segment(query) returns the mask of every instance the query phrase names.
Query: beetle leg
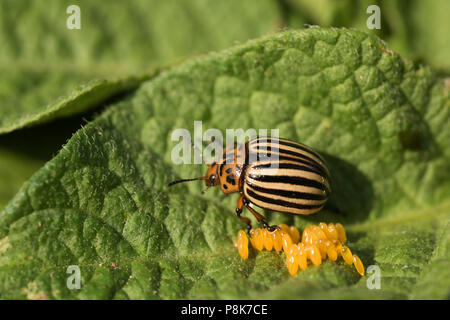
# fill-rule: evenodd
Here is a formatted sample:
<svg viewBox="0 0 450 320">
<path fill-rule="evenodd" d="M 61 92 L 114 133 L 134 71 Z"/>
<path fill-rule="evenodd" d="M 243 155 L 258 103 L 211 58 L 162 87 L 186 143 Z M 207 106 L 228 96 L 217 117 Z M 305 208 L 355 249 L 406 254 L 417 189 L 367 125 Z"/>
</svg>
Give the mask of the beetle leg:
<svg viewBox="0 0 450 320">
<path fill-rule="evenodd" d="M 264 216 L 263 216 L 250 206 L 250 202 L 247 199 L 243 198 L 242 201 L 246 208 L 254 215 L 258 222 L 262 224 L 265 229 L 266 227 L 268 231 L 272 232 L 279 228 L 275 225 L 273 226 L 269 226 L 265 220 Z"/>
<path fill-rule="evenodd" d="M 247 224 L 247 233 L 250 238 L 250 231 L 252 227 L 251 225 L 251 221 L 249 218 L 243 217 L 241 216 L 243 207 L 244 207 L 244 198 L 243 194 L 241 194 L 238 199 L 237 202 L 236 213 L 239 219 Z"/>
</svg>

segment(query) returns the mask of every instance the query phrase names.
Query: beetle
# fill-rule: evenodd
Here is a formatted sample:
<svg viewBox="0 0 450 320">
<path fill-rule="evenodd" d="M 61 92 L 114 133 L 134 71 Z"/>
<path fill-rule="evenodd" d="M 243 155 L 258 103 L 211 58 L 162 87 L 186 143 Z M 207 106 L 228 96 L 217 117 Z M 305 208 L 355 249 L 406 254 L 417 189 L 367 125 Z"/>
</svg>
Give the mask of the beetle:
<svg viewBox="0 0 450 320">
<path fill-rule="evenodd" d="M 331 192 L 330 183 L 330 173 L 322 157 L 308 146 L 287 139 L 258 136 L 250 139 L 245 143 L 227 147 L 223 149 L 222 158 L 208 165 L 208 169 L 205 175 L 197 178 L 176 180 L 167 185 L 171 186 L 183 182 L 198 180 L 204 180 L 207 188 L 214 186 L 220 186 L 221 191 L 226 194 L 240 193 L 235 210 L 238 218 L 247 224 L 247 232 L 251 231 L 251 220 L 241 215 L 244 207 L 245 207 L 253 214 L 257 221 L 270 231 L 274 231 L 277 227 L 268 225 L 264 217 L 249 205 L 253 204 L 263 209 L 293 214 L 307 215 L 313 214 L 321 210 L 325 204 Z"/>
</svg>

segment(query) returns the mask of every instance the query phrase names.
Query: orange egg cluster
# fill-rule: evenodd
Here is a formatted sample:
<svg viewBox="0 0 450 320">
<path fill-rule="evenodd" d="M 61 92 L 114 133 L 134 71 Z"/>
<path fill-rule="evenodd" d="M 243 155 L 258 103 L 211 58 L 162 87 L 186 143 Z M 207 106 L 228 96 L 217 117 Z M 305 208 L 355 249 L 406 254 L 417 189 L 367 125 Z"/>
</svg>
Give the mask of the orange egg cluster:
<svg viewBox="0 0 450 320">
<path fill-rule="evenodd" d="M 282 250 L 286 253 L 286 265 L 291 275 L 296 275 L 299 269 L 305 270 L 309 263 L 318 266 L 327 258 L 332 261 L 336 261 L 340 255 L 348 265 L 353 264 L 360 275 L 364 276 L 364 267 L 362 262 L 358 256 L 352 253 L 350 249 L 343 244 L 347 240 L 345 230 L 341 223 L 333 224 L 318 223 L 320 224 L 308 226 L 304 229 L 300 242 L 300 234 L 298 230 L 294 225 L 290 227 L 284 224 L 280 224 L 278 229 L 272 232 L 264 228 L 252 229 L 250 232 L 250 242 L 252 247 L 260 251 L 264 249 L 269 251 L 274 250 L 278 252 Z M 238 249 L 239 253 L 243 259 L 248 259 L 249 249 L 248 244 L 249 240 L 246 233 L 241 229 L 238 234 Z"/>
</svg>

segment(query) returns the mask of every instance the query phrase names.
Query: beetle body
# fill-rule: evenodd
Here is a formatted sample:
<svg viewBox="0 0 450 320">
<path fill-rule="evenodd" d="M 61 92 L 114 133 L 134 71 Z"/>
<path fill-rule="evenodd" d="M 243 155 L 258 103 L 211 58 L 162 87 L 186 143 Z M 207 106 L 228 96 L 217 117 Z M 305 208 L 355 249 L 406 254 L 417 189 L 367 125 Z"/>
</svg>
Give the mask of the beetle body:
<svg viewBox="0 0 450 320">
<path fill-rule="evenodd" d="M 225 148 L 221 159 L 209 165 L 206 175 L 199 178 L 174 181 L 170 185 L 180 182 L 195 180 L 205 180 L 207 187 L 220 185 L 221 191 L 227 194 L 239 192 L 240 196 L 238 200 L 236 211 L 238 217 L 249 225 L 248 230 L 251 228 L 249 219 L 240 216 L 245 205 L 264 226 L 268 227 L 263 217 L 248 204 L 253 204 L 261 208 L 285 213 L 306 215 L 315 213 L 322 209 L 326 202 L 330 193 L 329 172 L 322 158 L 310 148 L 302 144 L 282 138 L 255 137 L 245 143 Z"/>
<path fill-rule="evenodd" d="M 262 137 L 253 139 L 247 143 L 249 163 L 246 167 L 243 177 L 242 191 L 245 197 L 252 203 L 264 209 L 294 214 L 312 214 L 318 212 L 324 205 L 330 193 L 329 172 L 320 156 L 308 147 L 285 139 L 274 139 Z M 278 155 L 275 165 L 271 160 L 264 160 L 267 150 L 271 150 L 271 156 Z M 261 161 L 259 154 L 264 155 Z M 257 155 L 252 157 L 253 153 Z"/>
</svg>

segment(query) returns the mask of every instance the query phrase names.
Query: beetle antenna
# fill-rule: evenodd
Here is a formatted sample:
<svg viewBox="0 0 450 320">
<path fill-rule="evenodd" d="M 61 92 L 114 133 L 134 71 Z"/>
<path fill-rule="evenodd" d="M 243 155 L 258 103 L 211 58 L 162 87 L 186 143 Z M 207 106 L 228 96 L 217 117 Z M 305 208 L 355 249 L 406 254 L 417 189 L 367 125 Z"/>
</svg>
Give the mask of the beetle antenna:
<svg viewBox="0 0 450 320">
<path fill-rule="evenodd" d="M 192 181 L 199 180 L 204 180 L 207 178 L 205 177 L 197 177 L 199 178 L 184 179 L 176 180 L 171 182 L 167 184 L 167 187 L 170 187 L 174 185 L 179 183 Z"/>
</svg>

